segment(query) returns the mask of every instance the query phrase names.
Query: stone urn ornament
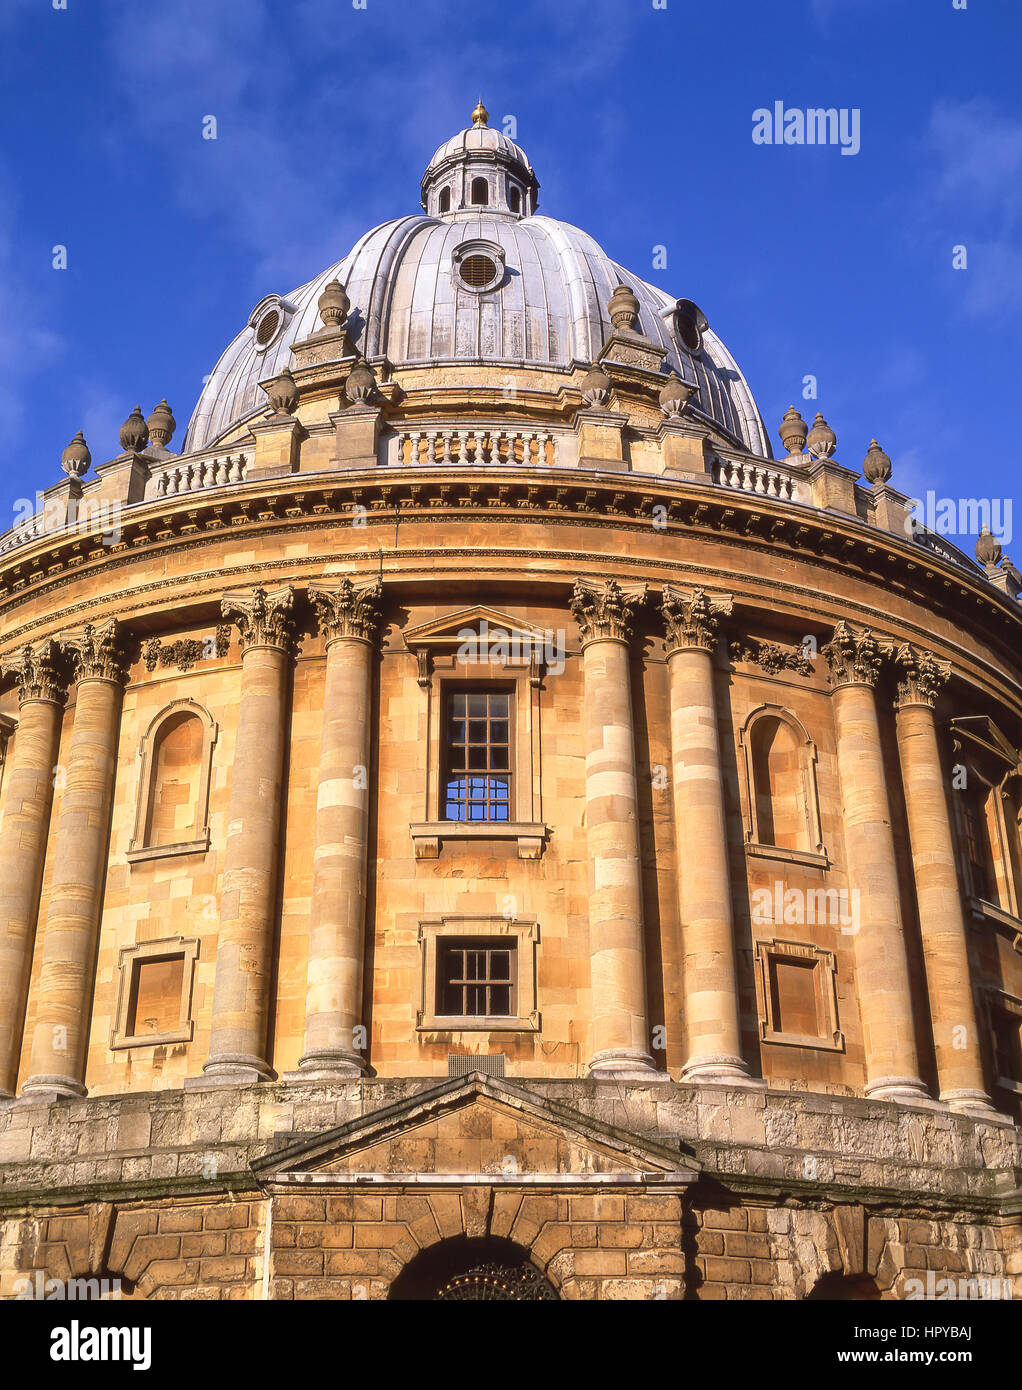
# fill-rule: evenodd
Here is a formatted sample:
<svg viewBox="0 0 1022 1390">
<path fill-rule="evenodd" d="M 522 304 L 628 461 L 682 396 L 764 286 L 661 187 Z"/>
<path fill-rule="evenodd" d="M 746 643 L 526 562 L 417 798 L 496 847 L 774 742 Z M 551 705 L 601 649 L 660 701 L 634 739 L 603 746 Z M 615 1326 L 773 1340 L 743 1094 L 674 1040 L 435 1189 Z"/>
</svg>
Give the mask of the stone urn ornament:
<svg viewBox="0 0 1022 1390">
<path fill-rule="evenodd" d="M 978 561 L 985 567 L 995 567 L 1000 563 L 1002 555 L 1002 546 L 986 525 L 983 525 L 975 544 L 975 554 Z"/>
<path fill-rule="evenodd" d="M 779 431 L 779 435 L 789 457 L 801 454 L 806 444 L 808 428 L 799 411 L 792 405 L 788 409 L 782 419 Z"/>
<path fill-rule="evenodd" d="M 665 385 L 661 388 L 658 398 L 661 410 L 668 419 L 676 419 L 681 416 L 688 402 L 695 392 L 695 387 L 681 380 L 676 373 L 672 370 Z"/>
<path fill-rule="evenodd" d="M 815 417 L 806 441 L 807 450 L 812 457 L 817 460 L 827 459 L 833 456 L 836 445 L 836 435 L 827 423 L 822 414 L 818 412 Z"/>
<path fill-rule="evenodd" d="M 345 392 L 352 403 L 363 405 L 369 403 L 375 392 L 377 383 L 375 374 L 364 357 L 360 357 L 350 372 L 345 384 Z"/>
<path fill-rule="evenodd" d="M 121 427 L 119 436 L 122 449 L 126 452 L 140 452 L 147 447 L 149 440 L 149 430 L 145 419 L 142 414 L 140 406 L 136 406 L 131 414 Z"/>
<path fill-rule="evenodd" d="M 69 477 L 82 478 L 87 471 L 91 463 L 91 454 L 86 443 L 83 433 L 80 429 L 61 454 L 61 468 Z"/>
<path fill-rule="evenodd" d="M 286 369 L 263 387 L 269 403 L 275 414 L 279 415 L 292 416 L 298 404 L 300 393 L 290 369 Z"/>
<path fill-rule="evenodd" d="M 162 448 L 166 447 L 176 428 L 176 421 L 165 397 L 154 409 L 146 422 L 152 443 Z"/>
<path fill-rule="evenodd" d="M 335 278 L 327 284 L 319 298 L 317 304 L 321 319 L 327 329 L 337 331 L 342 330 L 346 322 L 350 306 L 349 298 L 340 282 Z"/>
<path fill-rule="evenodd" d="M 871 439 L 862 467 L 863 475 L 870 484 L 885 483 L 890 479 L 892 471 L 892 462 L 875 439 Z"/>
<path fill-rule="evenodd" d="M 581 392 L 584 402 L 591 407 L 604 407 L 609 402 L 612 383 L 610 379 L 599 367 L 594 365 L 589 371 L 581 384 Z"/>
<path fill-rule="evenodd" d="M 616 330 L 635 331 L 639 310 L 639 301 L 629 286 L 622 283 L 615 288 L 608 305 L 612 324 Z"/>
</svg>

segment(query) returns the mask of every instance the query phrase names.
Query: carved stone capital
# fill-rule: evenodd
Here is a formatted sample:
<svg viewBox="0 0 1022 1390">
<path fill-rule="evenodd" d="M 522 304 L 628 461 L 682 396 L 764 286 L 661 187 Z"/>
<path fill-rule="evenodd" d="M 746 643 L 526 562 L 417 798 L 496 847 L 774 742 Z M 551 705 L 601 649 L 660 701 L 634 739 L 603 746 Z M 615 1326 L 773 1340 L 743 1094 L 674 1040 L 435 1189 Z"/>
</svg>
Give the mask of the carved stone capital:
<svg viewBox="0 0 1022 1390">
<path fill-rule="evenodd" d="M 381 619 L 382 586 L 378 580 L 364 587 L 356 588 L 348 577 L 344 577 L 335 585 L 311 584 L 308 589 L 308 596 L 315 610 L 321 631 L 328 641 L 338 638 L 360 638 L 371 642 L 375 640 Z"/>
<path fill-rule="evenodd" d="M 729 615 L 733 608 L 733 598 L 726 594 L 708 594 L 700 589 L 687 592 L 665 586 L 660 605 L 665 626 L 668 651 L 678 648 L 697 648 L 712 652 L 716 646 L 720 617 Z"/>
<path fill-rule="evenodd" d="M 76 680 L 103 679 L 122 683 L 126 681 L 130 659 L 126 646 L 127 635 L 123 626 L 114 618 L 100 626 L 88 625 L 63 637 L 63 642 L 70 656 Z"/>
<path fill-rule="evenodd" d="M 13 676 L 17 684 L 20 704 L 30 700 L 45 700 L 62 705 L 66 702 L 69 680 L 68 664 L 60 646 L 53 639 L 47 639 L 33 646 L 28 644 L 2 661 L 2 672 Z"/>
<path fill-rule="evenodd" d="M 921 651 L 906 642 L 898 647 L 893 657 L 898 675 L 898 681 L 895 703 L 897 707 L 914 704 L 924 704 L 932 708 L 935 704 L 938 695 L 950 676 L 951 670 L 950 663 L 936 659 L 929 652 Z"/>
<path fill-rule="evenodd" d="M 579 578 L 575 584 L 570 603 L 571 612 L 578 624 L 583 643 L 598 639 L 614 639 L 627 642 L 632 634 L 635 610 L 645 602 L 645 589 L 625 593 L 614 579 L 605 580 L 602 589 L 588 585 Z"/>
<path fill-rule="evenodd" d="M 836 687 L 852 684 L 865 684 L 875 686 L 879 676 L 882 656 L 881 646 L 869 629 L 854 630 L 842 619 L 836 626 L 831 641 L 820 649 L 829 666 L 831 684 Z"/>
<path fill-rule="evenodd" d="M 221 604 L 221 615 L 236 625 L 239 631 L 243 653 L 250 648 L 262 646 L 274 647 L 289 654 L 293 654 L 296 644 L 296 633 L 293 613 L 294 593 L 292 586 L 288 585 L 271 592 L 260 586 L 250 590 L 233 591 L 224 595 Z"/>
</svg>

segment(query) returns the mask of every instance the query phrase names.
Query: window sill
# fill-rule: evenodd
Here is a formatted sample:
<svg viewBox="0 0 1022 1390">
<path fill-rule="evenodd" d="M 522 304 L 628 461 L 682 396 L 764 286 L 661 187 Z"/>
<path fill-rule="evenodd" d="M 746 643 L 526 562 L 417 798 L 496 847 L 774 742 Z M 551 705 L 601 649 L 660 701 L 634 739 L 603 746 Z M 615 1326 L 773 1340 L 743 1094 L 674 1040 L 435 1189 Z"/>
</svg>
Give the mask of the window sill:
<svg viewBox="0 0 1022 1390">
<path fill-rule="evenodd" d="M 146 846 L 129 849 L 126 854 L 127 862 L 131 864 L 166 858 L 207 852 L 210 847 L 210 836 L 208 830 L 203 837 L 192 841 L 158 846 Z"/>
<path fill-rule="evenodd" d="M 539 859 L 550 830 L 545 823 L 483 821 L 473 822 L 444 820 L 410 824 L 410 830 L 416 859 L 438 859 L 442 842 L 453 840 L 477 840 L 486 841 L 516 839 L 518 844 L 518 857 L 522 859 Z"/>
<path fill-rule="evenodd" d="M 535 1012 L 527 1016 L 456 1016 L 424 1015 L 420 1011 L 417 1015 L 416 1033 L 440 1033 L 446 1041 L 453 1033 L 472 1032 L 504 1033 L 537 1032 L 541 1031 L 540 1013 Z"/>
<path fill-rule="evenodd" d="M 1022 934 L 1022 920 L 1001 907 L 986 900 L 975 896 L 969 896 L 967 900 L 970 911 L 973 917 L 980 921 L 988 921 L 994 924 L 1007 928 L 1015 933 Z"/>
<path fill-rule="evenodd" d="M 763 1043 L 809 1049 L 841 1052 L 845 1051 L 845 1040 L 842 1031 L 835 1032 L 832 1037 L 794 1035 L 770 1032 L 765 1025 L 761 1025 Z"/>
<path fill-rule="evenodd" d="M 830 867 L 829 857 L 826 852 L 812 852 L 750 842 L 745 843 L 746 854 L 751 857 L 760 857 L 785 862 L 826 869 Z"/>
<path fill-rule="evenodd" d="M 193 1039 L 194 1023 L 190 1022 L 185 1026 L 167 1032 L 133 1036 L 125 1036 L 114 1033 L 110 1041 L 110 1050 L 120 1050 L 132 1048 L 153 1047 L 183 1043 L 190 1043 Z"/>
</svg>

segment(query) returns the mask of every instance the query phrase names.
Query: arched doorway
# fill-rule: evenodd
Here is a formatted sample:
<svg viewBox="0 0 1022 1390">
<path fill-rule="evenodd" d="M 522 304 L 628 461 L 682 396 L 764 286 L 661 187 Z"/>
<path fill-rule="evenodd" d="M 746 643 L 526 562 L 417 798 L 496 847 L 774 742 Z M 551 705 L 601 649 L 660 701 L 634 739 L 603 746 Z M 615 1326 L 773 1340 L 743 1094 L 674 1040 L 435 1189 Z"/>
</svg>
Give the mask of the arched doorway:
<svg viewBox="0 0 1022 1390">
<path fill-rule="evenodd" d="M 880 1299 L 880 1291 L 875 1281 L 867 1275 L 846 1275 L 839 1272 L 831 1272 L 822 1276 L 810 1292 L 805 1296 L 806 1300 L 835 1301 L 873 1301 Z"/>
<path fill-rule="evenodd" d="M 495 1238 L 469 1238 L 462 1236 L 442 1241 L 422 1252 L 412 1260 L 395 1280 L 388 1296 L 390 1300 L 423 1301 L 558 1301 L 558 1294 L 548 1280 L 531 1262 L 525 1249 L 507 1240 Z"/>
</svg>

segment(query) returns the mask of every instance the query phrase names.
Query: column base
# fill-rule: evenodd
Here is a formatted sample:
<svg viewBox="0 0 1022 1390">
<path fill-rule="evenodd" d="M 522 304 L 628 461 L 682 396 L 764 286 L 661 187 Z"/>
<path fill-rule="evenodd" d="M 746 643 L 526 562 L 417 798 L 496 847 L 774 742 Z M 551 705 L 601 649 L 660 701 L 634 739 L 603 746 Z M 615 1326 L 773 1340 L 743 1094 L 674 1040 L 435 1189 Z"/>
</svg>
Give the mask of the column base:
<svg viewBox="0 0 1022 1390">
<path fill-rule="evenodd" d="M 722 1085 L 731 1087 L 738 1086 L 765 1087 L 766 1081 L 750 1076 L 747 1063 L 740 1057 L 729 1055 L 699 1054 L 687 1060 L 681 1071 L 680 1080 L 684 1083 Z"/>
<path fill-rule="evenodd" d="M 185 1089 L 192 1089 L 210 1085 L 249 1085 L 275 1080 L 276 1075 L 270 1066 L 261 1058 L 242 1054 L 211 1058 L 204 1064 L 202 1077 L 185 1079 Z"/>
<path fill-rule="evenodd" d="M 597 1080 L 631 1080 L 649 1083 L 669 1082 L 670 1078 L 667 1072 L 659 1070 L 652 1056 L 639 1050 L 625 1049 L 608 1049 L 595 1054 L 588 1063 L 588 1077 Z"/>
<path fill-rule="evenodd" d="M 983 1091 L 976 1089 L 960 1089 L 940 1092 L 940 1101 L 948 1106 L 952 1112 L 987 1120 L 993 1123 L 1007 1122 L 1013 1125 L 1014 1121 L 996 1110 L 989 1096 Z"/>
<path fill-rule="evenodd" d="M 350 1050 L 339 1049 L 320 1049 L 308 1052 L 299 1059 L 298 1072 L 287 1074 L 287 1079 L 302 1080 L 345 1080 L 357 1079 L 365 1075 L 368 1068 L 367 1060 L 359 1054 Z"/>
<path fill-rule="evenodd" d="M 935 1109 L 940 1103 L 932 1098 L 921 1079 L 912 1077 L 885 1077 L 869 1083 L 864 1088 L 864 1096 L 868 1099 L 912 1104 Z"/>
<path fill-rule="evenodd" d="M 22 1086 L 22 1099 L 43 1103 L 60 1099 L 82 1099 L 88 1094 L 83 1084 L 66 1077 L 45 1075 L 30 1076 Z"/>
</svg>

